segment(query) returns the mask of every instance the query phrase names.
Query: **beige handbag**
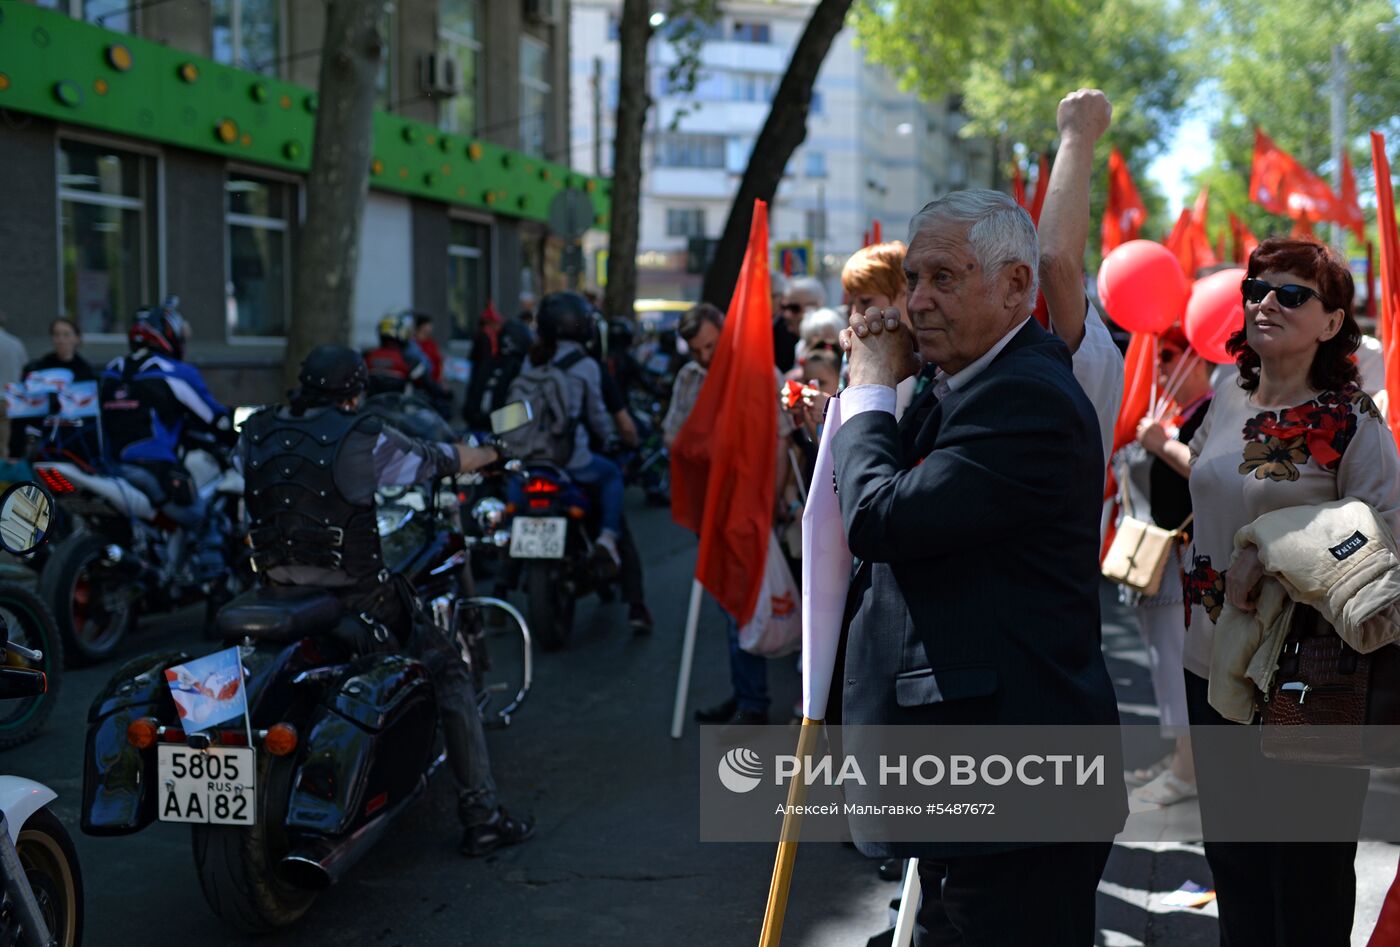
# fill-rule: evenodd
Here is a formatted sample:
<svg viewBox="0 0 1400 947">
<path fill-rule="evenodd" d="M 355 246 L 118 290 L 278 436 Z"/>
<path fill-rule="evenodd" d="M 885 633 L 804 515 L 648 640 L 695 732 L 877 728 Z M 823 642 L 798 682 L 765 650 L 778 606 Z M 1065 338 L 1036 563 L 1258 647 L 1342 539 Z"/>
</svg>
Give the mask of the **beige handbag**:
<svg viewBox="0 0 1400 947">
<path fill-rule="evenodd" d="M 1170 560 L 1176 543 L 1193 518 L 1193 513 L 1175 530 L 1168 531 L 1151 523 L 1140 520 L 1125 512 L 1114 538 L 1102 563 L 1101 570 L 1105 577 L 1147 596 L 1158 594 L 1166 566 Z M 1125 483 L 1121 492 L 1121 502 L 1125 511 L 1131 509 Z"/>
</svg>

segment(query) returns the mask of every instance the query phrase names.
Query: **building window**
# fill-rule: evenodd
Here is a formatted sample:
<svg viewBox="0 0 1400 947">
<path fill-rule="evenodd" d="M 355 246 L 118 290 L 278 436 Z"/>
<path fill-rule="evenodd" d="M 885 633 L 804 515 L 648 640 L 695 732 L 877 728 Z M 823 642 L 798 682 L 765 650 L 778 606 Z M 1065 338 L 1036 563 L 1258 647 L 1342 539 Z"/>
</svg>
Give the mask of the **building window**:
<svg viewBox="0 0 1400 947">
<path fill-rule="evenodd" d="M 450 242 L 448 248 L 448 305 L 452 339 L 472 340 L 478 329 L 481 315 L 491 297 L 489 282 L 490 268 L 489 264 L 491 231 L 489 225 L 455 219 L 451 223 Z"/>
<path fill-rule="evenodd" d="M 807 151 L 805 155 L 805 175 L 809 178 L 827 178 L 827 166 L 824 152 L 816 151 Z"/>
<path fill-rule="evenodd" d="M 520 149 L 526 153 L 542 157 L 546 156 L 546 132 L 551 89 L 548 79 L 549 47 L 544 43 L 527 35 L 520 38 L 520 103 L 519 107 Z"/>
<path fill-rule="evenodd" d="M 723 31 L 721 25 L 717 20 L 705 17 L 680 14 L 668 17 L 662 29 L 663 34 L 669 41 L 685 35 L 693 35 L 703 41 L 717 41 L 723 39 Z"/>
<path fill-rule="evenodd" d="M 666 212 L 666 231 L 668 236 L 679 237 L 705 237 L 705 213 L 703 208 L 669 208 Z"/>
<path fill-rule="evenodd" d="M 606 36 L 608 41 L 620 41 L 620 15 L 616 13 L 609 13 L 607 23 L 607 32 Z"/>
<path fill-rule="evenodd" d="M 290 259 L 293 223 L 296 219 L 296 189 L 294 185 L 232 172 L 226 182 L 227 263 L 226 318 L 229 337 L 278 337 L 286 334 L 288 312 L 290 308 Z"/>
<path fill-rule="evenodd" d="M 735 101 L 756 102 L 765 102 L 771 99 L 778 85 L 779 77 L 771 73 L 733 72 L 730 76 L 730 98 Z"/>
<path fill-rule="evenodd" d="M 658 135 L 654 155 L 654 164 L 658 167 L 683 168 L 725 168 L 726 137 L 718 135 L 666 132 Z"/>
<path fill-rule="evenodd" d="M 753 22 L 735 21 L 732 26 L 731 37 L 734 42 L 760 44 L 770 44 L 770 28 L 767 22 Z"/>
<path fill-rule="evenodd" d="M 272 76 L 279 75 L 282 15 L 281 0 L 209 0 L 213 26 L 212 31 L 213 58 L 217 61 L 237 68 Z"/>
<path fill-rule="evenodd" d="M 824 99 L 821 92 L 814 89 L 811 93 L 809 112 L 812 115 L 820 115 L 824 114 Z"/>
<path fill-rule="evenodd" d="M 440 54 L 456 62 L 460 93 L 444 103 L 439 124 L 445 130 L 465 135 L 476 135 L 480 114 L 479 108 L 480 92 L 479 67 L 481 55 L 480 34 L 481 22 L 479 0 L 443 0 L 440 14 L 439 45 Z"/>
<path fill-rule="evenodd" d="M 148 202 L 153 191 L 153 159 L 98 145 L 62 139 L 59 146 L 58 181 L 61 224 L 63 310 L 74 316 L 85 333 L 117 333 L 136 309 L 154 299 L 157 283 L 153 276 L 154 216 Z"/>
<path fill-rule="evenodd" d="M 38 0 L 39 6 L 58 10 L 76 19 L 84 20 L 106 29 L 121 32 L 132 32 L 132 11 L 136 4 L 130 0 Z"/>
<path fill-rule="evenodd" d="M 813 241 L 824 241 L 827 236 L 827 219 L 826 210 L 806 210 L 805 215 L 806 238 Z"/>
</svg>

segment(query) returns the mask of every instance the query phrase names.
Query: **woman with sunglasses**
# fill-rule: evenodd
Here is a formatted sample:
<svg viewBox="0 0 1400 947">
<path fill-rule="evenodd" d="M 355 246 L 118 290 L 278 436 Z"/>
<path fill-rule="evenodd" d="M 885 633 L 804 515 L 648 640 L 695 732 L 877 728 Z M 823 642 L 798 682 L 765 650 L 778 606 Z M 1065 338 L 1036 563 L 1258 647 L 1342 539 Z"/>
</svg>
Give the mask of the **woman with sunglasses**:
<svg viewBox="0 0 1400 947">
<path fill-rule="evenodd" d="M 1361 335 L 1352 313 L 1353 281 L 1345 262 L 1331 249 L 1312 240 L 1272 237 L 1252 252 L 1243 284 L 1244 325 L 1227 343 L 1238 365 L 1238 382 L 1220 385 L 1207 418 L 1189 445 L 1195 530 L 1185 586 L 1190 609 L 1184 659 L 1190 724 L 1234 726 L 1212 708 L 1207 698 L 1213 633 L 1224 603 L 1254 612 L 1263 570 L 1252 545 L 1235 556 L 1234 534 L 1263 514 L 1287 507 L 1312 506 L 1351 496 L 1373 506 L 1394 533 L 1400 530 L 1400 461 L 1392 435 L 1369 397 L 1358 386 L 1353 356 Z M 1256 749 L 1244 757 L 1205 751 L 1199 731 L 1194 740 L 1206 855 L 1217 890 L 1222 944 L 1323 947 L 1349 945 L 1355 899 L 1355 841 L 1241 843 L 1228 840 L 1239 823 L 1231 814 L 1260 798 L 1296 794 L 1300 776 L 1327 787 L 1327 800 L 1346 799 L 1358 830 L 1368 778 L 1367 771 L 1288 764 L 1266 759 Z M 1312 796 L 1300 796 L 1295 807 L 1300 825 L 1307 825 Z"/>
</svg>

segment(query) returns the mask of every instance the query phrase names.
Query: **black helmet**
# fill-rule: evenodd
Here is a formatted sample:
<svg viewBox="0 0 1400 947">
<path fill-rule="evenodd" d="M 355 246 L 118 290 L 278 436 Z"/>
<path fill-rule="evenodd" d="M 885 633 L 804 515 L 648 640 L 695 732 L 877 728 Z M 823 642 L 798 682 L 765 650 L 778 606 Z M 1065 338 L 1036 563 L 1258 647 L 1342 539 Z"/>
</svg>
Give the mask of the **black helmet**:
<svg viewBox="0 0 1400 947">
<path fill-rule="evenodd" d="M 302 362 L 298 378 L 304 393 L 322 395 L 333 401 L 343 401 L 354 397 L 364 390 L 368 381 L 368 374 L 364 358 L 352 349 L 336 344 L 323 344 L 313 349 Z"/>
<path fill-rule="evenodd" d="M 592 307 L 581 294 L 574 292 L 555 292 L 547 295 L 540 301 L 535 313 L 537 330 L 540 336 L 546 339 L 567 340 L 585 344 L 589 342 L 593 331 Z"/>
<path fill-rule="evenodd" d="M 608 325 L 608 350 L 610 354 L 619 354 L 631 350 L 635 339 L 635 328 L 631 320 L 621 317 L 610 319 Z"/>
</svg>

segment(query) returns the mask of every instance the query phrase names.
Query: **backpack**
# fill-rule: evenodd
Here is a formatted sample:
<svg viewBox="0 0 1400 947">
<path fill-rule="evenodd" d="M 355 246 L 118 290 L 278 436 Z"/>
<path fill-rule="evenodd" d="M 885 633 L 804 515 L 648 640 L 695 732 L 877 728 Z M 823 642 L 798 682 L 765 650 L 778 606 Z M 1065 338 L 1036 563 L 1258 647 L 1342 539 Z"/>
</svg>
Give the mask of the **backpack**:
<svg viewBox="0 0 1400 947">
<path fill-rule="evenodd" d="M 508 440 L 511 454 L 525 461 L 543 461 L 566 467 L 575 449 L 575 433 L 581 419 L 570 415 L 568 409 L 567 370 L 587 356 L 582 352 L 575 352 L 542 366 L 526 366 L 509 384 L 504 404 L 521 401 L 529 402 L 534 419 L 528 424 L 509 433 Z"/>
</svg>

